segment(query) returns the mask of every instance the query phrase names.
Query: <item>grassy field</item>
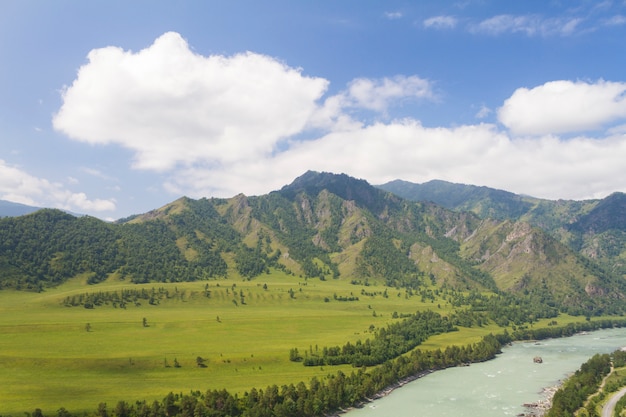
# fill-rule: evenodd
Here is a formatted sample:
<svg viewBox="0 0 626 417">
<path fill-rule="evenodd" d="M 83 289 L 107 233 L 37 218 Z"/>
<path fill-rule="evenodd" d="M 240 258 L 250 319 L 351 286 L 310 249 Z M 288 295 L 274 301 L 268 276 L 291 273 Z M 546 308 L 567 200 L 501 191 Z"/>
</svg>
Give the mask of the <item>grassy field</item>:
<svg viewBox="0 0 626 417">
<path fill-rule="evenodd" d="M 20 415 L 40 407 L 45 414 L 54 414 L 61 406 L 72 412 L 94 410 L 101 401 L 112 407 L 120 400 L 161 400 L 169 391 L 187 393 L 192 390 L 223 389 L 242 394 L 254 387 L 264 389 L 267 385 L 307 382 L 314 376 L 323 377 L 340 369 L 349 374 L 351 367 L 308 367 L 289 361 L 289 350 L 295 347 L 301 351 L 337 345 L 370 337 L 371 326 L 381 327 L 392 321 L 392 312 L 407 313 L 430 309 L 444 314 L 448 308 L 445 302 L 422 302 L 419 296 L 407 297 L 404 291 L 389 288 L 387 298 L 382 295 L 385 287 L 352 285 L 343 280 L 306 280 L 278 272 L 247 281 L 235 278 L 209 282 L 210 299 L 205 294 L 207 282 L 135 285 L 113 280 L 94 286 L 85 285 L 85 279 L 77 279 L 39 294 L 0 290 L 0 415 Z M 161 287 L 169 291 L 170 297 L 153 306 L 141 299 L 141 306 L 129 305 L 124 309 L 108 304 L 91 309 L 63 306 L 64 297 L 87 293 Z M 452 344 L 465 344 L 477 341 L 485 334 L 498 328 L 462 329 L 462 331 L 430 338 L 422 348 L 436 348 Z M 359 301 L 337 301 L 334 296 L 359 297 Z M 198 356 L 207 359 L 205 368 L 196 366 Z M 245 298 L 245 304 L 241 304 L 241 293 Z"/>
</svg>

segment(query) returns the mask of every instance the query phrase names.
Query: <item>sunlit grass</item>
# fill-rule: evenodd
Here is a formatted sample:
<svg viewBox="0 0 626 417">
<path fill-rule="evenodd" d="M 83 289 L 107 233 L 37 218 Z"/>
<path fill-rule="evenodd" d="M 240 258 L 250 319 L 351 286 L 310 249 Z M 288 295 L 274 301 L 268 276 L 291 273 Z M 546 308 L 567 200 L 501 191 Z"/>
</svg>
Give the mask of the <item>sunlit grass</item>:
<svg viewBox="0 0 626 417">
<path fill-rule="evenodd" d="M 381 327 L 392 321 L 392 312 L 411 313 L 431 306 L 418 301 L 418 297 L 406 298 L 403 291 L 395 291 L 389 298 L 361 296 L 361 288 L 340 280 L 305 280 L 279 272 L 246 281 L 236 278 L 208 282 L 211 298 L 203 296 L 207 282 L 136 285 L 113 279 L 96 286 L 85 285 L 85 277 L 75 279 L 57 288 L 40 293 L 0 291 L 0 386 L 9 387 L 0 391 L 0 414 L 19 414 L 39 408 L 50 414 L 62 407 L 72 411 L 93 410 L 100 401 L 113 404 L 122 399 L 128 401 L 162 399 L 167 393 L 226 388 L 232 392 L 241 394 L 253 387 L 264 388 L 268 385 L 307 382 L 314 376 L 323 377 L 339 368 L 350 373 L 350 366 L 338 368 L 306 367 L 288 360 L 290 348 L 296 347 L 302 350 L 345 343 L 370 337 L 369 326 Z M 90 309 L 62 306 L 64 297 L 89 292 L 154 288 L 167 288 L 172 297 L 155 306 L 141 300 L 142 306 L 129 305 L 124 309 L 106 305 Z M 359 296 L 359 301 L 337 302 L 335 296 Z M 197 366 L 196 357 L 207 359 L 205 369 Z M 384 288 L 372 286 L 367 291 L 383 293 Z M 245 305 L 241 304 L 240 293 L 244 293 Z M 145 317 L 149 327 L 142 326 Z M 173 366 L 176 360 L 181 368 Z"/>
<path fill-rule="evenodd" d="M 369 329 L 382 327 L 391 322 L 393 313 L 407 314 L 430 309 L 443 314 L 451 312 L 443 300 L 422 302 L 420 296 L 407 297 L 406 291 L 377 285 L 363 286 L 350 284 L 347 279 L 321 281 L 317 279 L 307 280 L 276 271 L 247 282 L 239 277 L 206 282 L 134 285 L 114 278 L 95 286 L 86 285 L 84 276 L 42 293 L 0 291 L 0 392 L 0 415 L 15 415 L 38 408 L 50 415 L 62 407 L 74 412 L 94 410 L 101 401 L 113 406 L 119 401 L 160 400 L 168 393 L 225 388 L 240 395 L 254 387 L 263 389 L 269 385 L 307 382 L 314 376 L 321 378 L 340 369 L 349 374 L 354 369 L 349 366 L 335 367 L 308 367 L 289 361 L 289 349 L 296 347 L 300 351 L 344 344 L 373 336 Z M 129 305 L 124 309 L 107 305 L 90 309 L 62 306 L 64 297 L 88 292 L 166 288 L 172 297 L 153 306 L 141 299 L 141 306 Z M 444 348 L 451 344 L 477 343 L 484 334 L 501 330 L 494 326 L 484 326 L 432 337 L 419 348 L 426 349 Z M 358 301 L 342 302 L 334 300 L 334 295 L 359 297 Z M 206 367 L 197 367 L 197 357 L 206 358 Z M 208 282 L 211 298 L 203 294 Z M 376 296 L 363 295 L 363 290 Z M 241 305 L 241 293 L 246 303 Z"/>
</svg>

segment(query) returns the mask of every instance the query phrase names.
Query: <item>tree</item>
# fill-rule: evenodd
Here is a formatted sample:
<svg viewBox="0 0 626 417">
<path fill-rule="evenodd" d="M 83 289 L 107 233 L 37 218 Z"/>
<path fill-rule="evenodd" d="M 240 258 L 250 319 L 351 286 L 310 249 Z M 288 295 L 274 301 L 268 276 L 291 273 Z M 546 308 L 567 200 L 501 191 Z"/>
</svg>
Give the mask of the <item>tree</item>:
<svg viewBox="0 0 626 417">
<path fill-rule="evenodd" d="M 72 414 L 63 407 L 61 407 L 57 412 L 57 417 L 72 417 Z"/>
<path fill-rule="evenodd" d="M 299 353 L 298 349 L 296 348 L 292 348 L 290 351 L 289 359 L 293 362 L 297 362 L 302 361 L 303 358 L 302 357 Z"/>
<path fill-rule="evenodd" d="M 119 401 L 116 406 L 114 410 L 114 416 L 117 417 L 130 417 L 131 415 L 131 408 L 129 404 L 124 401 Z"/>
<path fill-rule="evenodd" d="M 201 357 L 199 355 L 196 359 L 196 361 L 197 367 L 206 368 L 207 366 L 205 363 L 206 361 L 207 360 Z"/>
<path fill-rule="evenodd" d="M 108 410 L 107 412 L 107 407 L 106 403 L 102 402 L 98 404 L 98 406 L 96 414 L 99 417 L 109 417 Z"/>
</svg>

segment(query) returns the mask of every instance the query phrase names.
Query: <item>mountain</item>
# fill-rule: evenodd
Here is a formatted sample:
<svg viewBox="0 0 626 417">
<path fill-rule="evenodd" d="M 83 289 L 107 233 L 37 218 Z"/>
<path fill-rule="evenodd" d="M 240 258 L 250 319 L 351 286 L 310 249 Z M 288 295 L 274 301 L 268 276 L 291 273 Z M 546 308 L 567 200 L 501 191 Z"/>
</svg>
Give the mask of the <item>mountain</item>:
<svg viewBox="0 0 626 417">
<path fill-rule="evenodd" d="M 600 201 L 588 212 L 578 217 L 575 221 L 564 227 L 569 233 L 568 238 L 571 246 L 586 256 L 594 260 L 608 269 L 626 278 L 626 193 L 615 193 Z"/>
<path fill-rule="evenodd" d="M 438 180 L 434 180 L 421 184 L 417 184 L 401 180 L 395 180 L 377 187 L 383 190 L 388 191 L 412 201 L 429 201 L 449 209 L 459 211 L 470 211 L 482 218 L 511 219 L 518 219 L 532 208 L 538 200 L 517 195 L 513 193 L 481 186 L 459 184 Z"/>
<path fill-rule="evenodd" d="M 487 218 L 517 220 L 522 220 L 551 232 L 574 222 L 581 216 L 589 212 L 600 200 L 577 201 L 573 200 L 549 200 L 519 195 L 507 191 L 480 186 L 452 183 L 440 180 L 433 180 L 422 184 L 418 184 L 400 180 L 396 180 L 377 186 L 377 188 L 393 193 L 403 198 L 413 201 L 429 201 L 455 211 L 468 211 L 474 213 L 483 219 Z"/>
<path fill-rule="evenodd" d="M 290 184 L 285 186 L 280 190 L 280 194 L 288 199 L 294 199 L 298 194 L 303 193 L 309 195 L 318 195 L 321 191 L 325 190 L 347 201 L 353 201 L 358 205 L 367 209 L 373 213 L 380 214 L 386 205 L 385 202 L 394 198 L 386 193 L 382 192 L 363 180 L 350 177 L 345 174 L 338 175 L 311 171 L 307 171 L 305 174 L 297 178 Z"/>
<path fill-rule="evenodd" d="M 626 194 L 622 193 L 614 193 L 602 200 L 598 201 L 591 211 L 579 217 L 576 221 L 571 224 L 570 228 L 585 233 L 592 233 L 599 234 L 613 230 L 626 231 Z"/>
<path fill-rule="evenodd" d="M 626 193 L 615 193 L 601 200 L 561 200 L 553 201 L 518 195 L 505 191 L 484 187 L 451 183 L 437 180 L 419 184 L 397 180 L 378 186 L 381 190 L 385 190 L 412 201 L 430 201 L 455 211 L 468 211 L 476 214 L 483 219 L 492 218 L 526 222 L 542 229 L 571 249 L 586 257 L 593 260 L 608 270 L 626 278 Z"/>
<path fill-rule="evenodd" d="M 250 280 L 272 270 L 279 270 L 307 279 L 337 279 L 365 285 L 375 282 L 426 294 L 436 289 L 498 294 L 514 305 L 539 304 L 577 314 L 601 314 L 622 312 L 624 308 L 620 302 L 626 292 L 624 281 L 542 229 L 519 219 L 484 219 L 470 211 L 454 211 L 431 202 L 413 202 L 349 176 L 309 171 L 281 189 L 265 195 L 249 197 L 241 194 L 229 199 L 192 199 L 184 197 L 158 209 L 111 224 L 88 216 L 74 217 L 57 210 L 42 210 L 26 216 L 0 220 L 0 286 L 39 290 L 83 273 L 94 284 L 111 277 L 132 282 L 207 280 L 233 273 Z M 612 205 L 601 212 L 612 213 Z M 581 231 L 590 223 L 580 223 Z"/>
<path fill-rule="evenodd" d="M 12 202 L 4 200 L 0 200 L 0 217 L 16 216 L 20 216 L 34 212 L 40 209 L 40 208 Z"/>
</svg>

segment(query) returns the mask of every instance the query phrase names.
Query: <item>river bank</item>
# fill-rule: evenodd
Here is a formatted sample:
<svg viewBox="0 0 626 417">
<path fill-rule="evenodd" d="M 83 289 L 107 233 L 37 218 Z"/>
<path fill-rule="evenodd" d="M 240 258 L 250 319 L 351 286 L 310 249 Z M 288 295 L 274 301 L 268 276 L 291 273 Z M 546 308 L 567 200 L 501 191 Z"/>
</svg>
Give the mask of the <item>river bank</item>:
<svg viewBox="0 0 626 417">
<path fill-rule="evenodd" d="M 576 371 L 585 362 L 596 353 L 610 353 L 626 344 L 626 329 L 616 328 L 585 333 L 581 333 L 568 337 L 533 341 L 515 342 L 502 348 L 503 353 L 488 361 L 423 373 L 413 378 L 406 379 L 382 391 L 357 407 L 343 410 L 333 415 L 347 417 L 411 417 L 417 415 L 428 415 L 432 417 L 446 417 L 460 415 L 479 415 L 486 417 L 519 416 L 538 417 L 544 415 L 549 408 L 554 394 L 571 373 Z M 542 357 L 542 363 L 534 363 L 534 357 Z"/>
<path fill-rule="evenodd" d="M 354 410 L 363 408 L 372 403 L 389 395 L 395 390 L 404 386 L 421 378 L 436 372 L 436 370 L 428 370 L 403 379 L 362 402 L 352 407 L 340 410 L 327 416 L 328 417 L 342 417 Z M 526 411 L 517 415 L 519 417 L 544 417 L 552 406 L 552 399 L 555 394 L 562 385 L 564 381 L 560 381 L 557 385 L 543 388 L 541 391 L 543 398 L 535 402 L 522 404 Z"/>
<path fill-rule="evenodd" d="M 542 417 L 546 415 L 552 405 L 552 400 L 555 394 L 560 388 L 563 384 L 564 381 L 559 381 L 560 384 L 549 387 L 542 389 L 542 394 L 544 398 L 532 403 L 526 403 L 522 405 L 526 410 L 526 412 L 518 414 L 518 417 Z"/>
<path fill-rule="evenodd" d="M 435 372 L 435 370 L 426 370 L 414 375 L 404 378 L 381 391 L 352 407 L 342 409 L 336 412 L 326 416 L 327 417 L 339 417 L 344 415 L 348 413 L 353 410 L 365 407 L 368 404 L 385 397 L 390 394 L 395 390 L 402 387 L 411 382 Z"/>
<path fill-rule="evenodd" d="M 564 382 L 560 379 L 557 385 L 546 387 L 541 390 L 541 394 L 543 398 L 535 402 L 529 403 L 524 403 L 525 412 L 518 414 L 517 417 L 544 417 L 552 406 L 552 399 Z M 436 370 L 428 370 L 403 379 L 362 402 L 352 407 L 346 408 L 327 416 L 328 417 L 343 417 L 351 411 L 365 407 L 370 404 L 389 395 L 395 390 L 421 378 L 436 372 Z M 466 367 L 471 365 L 462 365 Z"/>
<path fill-rule="evenodd" d="M 346 415 L 352 411 L 364 408 L 369 404 L 371 408 L 376 408 L 370 404 L 385 397 L 386 397 L 397 389 L 401 388 L 408 384 L 433 373 L 437 371 L 442 371 L 445 369 L 430 369 L 402 379 L 356 405 L 339 410 L 326 416 L 327 417 L 341 417 Z M 526 411 L 517 415 L 519 417 L 543 417 L 552 406 L 552 398 L 564 382 L 559 380 L 559 384 L 542 388 L 541 392 L 543 398 L 535 402 L 522 404 Z M 471 363 L 463 363 L 452 368 L 466 367 L 471 366 Z M 495 358 L 489 360 L 494 360 Z"/>
</svg>

